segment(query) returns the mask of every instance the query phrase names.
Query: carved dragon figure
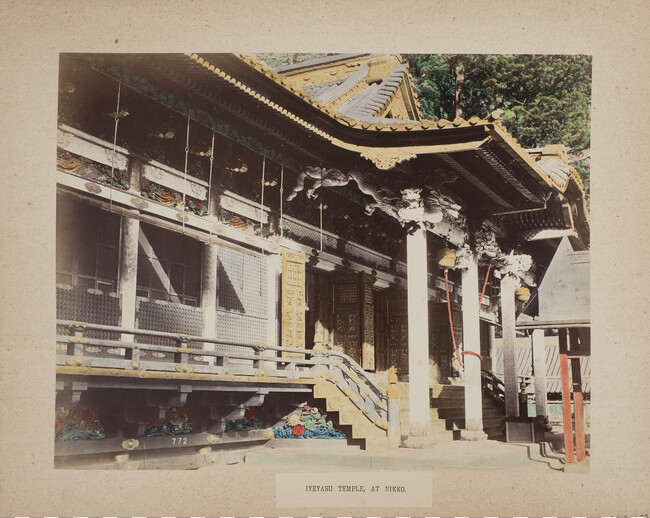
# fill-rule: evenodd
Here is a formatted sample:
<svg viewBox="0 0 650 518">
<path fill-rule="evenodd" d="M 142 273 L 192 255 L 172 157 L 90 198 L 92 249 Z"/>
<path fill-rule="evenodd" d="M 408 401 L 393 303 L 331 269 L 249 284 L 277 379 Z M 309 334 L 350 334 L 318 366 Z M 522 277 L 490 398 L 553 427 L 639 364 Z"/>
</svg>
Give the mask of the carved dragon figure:
<svg viewBox="0 0 650 518">
<path fill-rule="evenodd" d="M 347 185 L 353 177 L 351 175 L 334 168 L 328 169 L 319 167 L 307 166 L 303 172 L 298 177 L 297 182 L 291 194 L 287 197 L 287 201 L 290 201 L 296 197 L 298 193 L 304 189 L 305 180 L 308 178 L 313 179 L 315 182 L 313 186 L 307 190 L 307 197 L 314 200 L 317 196 L 314 192 L 322 186 L 327 187 L 337 187 Z"/>
<path fill-rule="evenodd" d="M 420 188 L 412 188 L 402 189 L 398 194 L 385 187 L 379 187 L 369 179 L 367 174 L 361 171 L 353 170 L 346 173 L 334 168 L 325 168 L 308 166 L 299 176 L 296 184 L 291 194 L 287 197 L 287 201 L 294 199 L 305 187 L 305 180 L 310 177 L 315 183 L 308 189 L 306 194 L 308 198 L 313 199 L 317 197 L 315 191 L 321 187 L 339 187 L 347 185 L 352 179 L 356 182 L 361 192 L 372 197 L 375 201 L 366 205 L 365 212 L 369 215 L 373 214 L 375 210 L 379 209 L 399 221 L 402 226 L 414 223 L 438 224 L 445 219 L 449 225 L 453 225 L 453 221 L 460 219 L 460 206 L 450 198 L 436 191 L 442 184 L 452 182 L 458 177 L 454 173 L 442 170 L 436 170 L 424 180 L 426 191 Z"/>
</svg>

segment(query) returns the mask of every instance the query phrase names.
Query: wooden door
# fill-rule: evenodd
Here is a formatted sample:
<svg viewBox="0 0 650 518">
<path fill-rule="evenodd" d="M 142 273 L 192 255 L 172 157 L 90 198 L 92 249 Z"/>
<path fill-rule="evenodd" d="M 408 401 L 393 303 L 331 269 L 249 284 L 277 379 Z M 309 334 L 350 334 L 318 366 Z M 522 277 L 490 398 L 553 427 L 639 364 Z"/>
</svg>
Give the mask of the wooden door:
<svg viewBox="0 0 650 518">
<path fill-rule="evenodd" d="M 453 365 L 453 360 L 455 353 L 451 332 L 447 303 L 433 303 L 429 302 L 429 352 L 430 358 L 435 366 L 437 366 L 439 380 L 446 378 L 459 376 Z M 456 342 L 459 346 L 462 342 L 462 312 L 459 305 L 452 303 L 452 316 L 454 331 Z"/>
<path fill-rule="evenodd" d="M 407 309 L 408 305 L 406 290 L 395 288 L 388 291 L 387 319 L 388 321 L 388 358 L 389 366 L 395 366 L 398 374 L 404 375 L 408 374 L 408 313 Z"/>
<path fill-rule="evenodd" d="M 334 349 L 343 352 L 348 355 L 358 363 L 366 370 L 375 370 L 374 307 L 374 297 L 373 288 L 369 276 L 363 273 L 351 274 L 339 274 L 335 276 L 334 285 Z"/>
</svg>

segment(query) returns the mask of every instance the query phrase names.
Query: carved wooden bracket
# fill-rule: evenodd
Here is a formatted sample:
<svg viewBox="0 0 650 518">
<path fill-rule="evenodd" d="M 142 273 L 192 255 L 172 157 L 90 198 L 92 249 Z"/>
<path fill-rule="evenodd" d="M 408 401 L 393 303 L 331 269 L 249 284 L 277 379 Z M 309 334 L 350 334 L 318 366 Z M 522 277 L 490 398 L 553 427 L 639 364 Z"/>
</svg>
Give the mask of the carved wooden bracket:
<svg viewBox="0 0 650 518">
<path fill-rule="evenodd" d="M 364 148 L 360 155 L 364 158 L 369 160 L 378 168 L 382 170 L 389 170 L 399 163 L 407 161 L 417 157 L 418 156 L 414 153 L 401 148 Z"/>
</svg>

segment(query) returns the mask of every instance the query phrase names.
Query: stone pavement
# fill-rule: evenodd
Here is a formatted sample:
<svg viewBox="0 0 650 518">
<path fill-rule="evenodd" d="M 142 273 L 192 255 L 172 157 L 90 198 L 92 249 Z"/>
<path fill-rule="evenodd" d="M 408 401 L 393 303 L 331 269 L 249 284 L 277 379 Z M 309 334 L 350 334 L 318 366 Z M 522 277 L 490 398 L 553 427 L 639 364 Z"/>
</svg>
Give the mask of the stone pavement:
<svg viewBox="0 0 650 518">
<path fill-rule="evenodd" d="M 224 469 L 226 463 L 228 469 L 244 470 L 249 468 L 280 469 L 290 466 L 292 471 L 313 471 L 316 466 L 320 470 L 385 469 L 433 470 L 453 469 L 539 472 L 563 472 L 565 467 L 564 454 L 557 447 L 558 441 L 551 440 L 537 444 L 525 443 L 508 443 L 497 441 L 457 441 L 442 443 L 426 449 L 413 449 L 401 448 L 394 450 L 365 451 L 351 447 L 337 447 L 331 440 L 316 447 L 299 439 L 286 439 L 287 446 L 258 448 L 238 455 L 234 452 L 224 453 L 219 463 L 203 469 Z M 589 472 L 589 455 L 586 461 L 577 466 L 569 466 L 568 472 Z"/>
</svg>

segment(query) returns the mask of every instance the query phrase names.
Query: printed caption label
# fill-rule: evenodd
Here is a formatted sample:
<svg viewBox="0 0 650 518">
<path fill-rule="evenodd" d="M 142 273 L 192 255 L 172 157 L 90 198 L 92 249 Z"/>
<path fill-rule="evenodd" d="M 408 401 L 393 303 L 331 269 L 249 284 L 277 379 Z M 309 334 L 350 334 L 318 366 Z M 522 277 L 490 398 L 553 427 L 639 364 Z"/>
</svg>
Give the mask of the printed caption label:
<svg viewBox="0 0 650 518">
<path fill-rule="evenodd" d="M 425 472 L 379 472 L 375 473 L 360 472 L 326 473 L 276 473 L 276 507 L 378 507 L 431 507 L 433 502 L 432 493 L 432 474 Z"/>
</svg>

